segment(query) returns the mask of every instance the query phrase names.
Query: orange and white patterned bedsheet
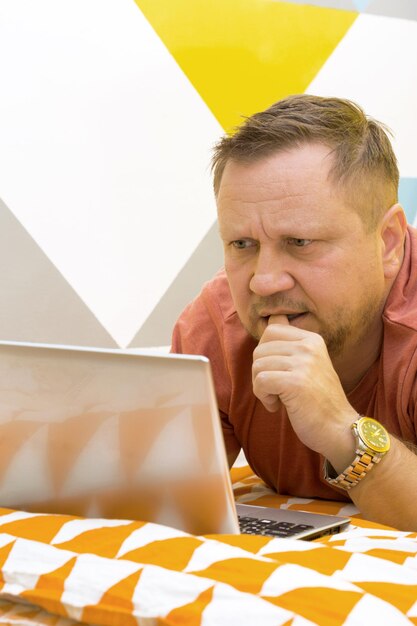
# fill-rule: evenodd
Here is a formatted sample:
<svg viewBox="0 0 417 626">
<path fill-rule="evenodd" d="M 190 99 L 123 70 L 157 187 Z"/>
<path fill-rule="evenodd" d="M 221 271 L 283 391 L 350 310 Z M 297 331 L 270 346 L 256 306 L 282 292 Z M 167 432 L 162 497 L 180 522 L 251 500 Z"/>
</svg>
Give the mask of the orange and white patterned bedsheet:
<svg viewBox="0 0 417 626">
<path fill-rule="evenodd" d="M 0 624 L 70 626 L 81 623 L 106 625 L 183 626 L 281 626 L 335 625 L 362 626 L 369 622 L 390 625 L 417 624 L 417 533 L 406 533 L 361 520 L 352 508 L 339 503 L 313 501 L 277 496 L 252 475 L 248 467 L 232 469 L 236 498 L 245 502 L 353 515 L 352 524 L 346 532 L 312 542 L 249 536 L 215 536 L 197 537 L 160 525 L 122 520 L 85 519 L 59 515 L 43 515 L 0 509 Z"/>
</svg>

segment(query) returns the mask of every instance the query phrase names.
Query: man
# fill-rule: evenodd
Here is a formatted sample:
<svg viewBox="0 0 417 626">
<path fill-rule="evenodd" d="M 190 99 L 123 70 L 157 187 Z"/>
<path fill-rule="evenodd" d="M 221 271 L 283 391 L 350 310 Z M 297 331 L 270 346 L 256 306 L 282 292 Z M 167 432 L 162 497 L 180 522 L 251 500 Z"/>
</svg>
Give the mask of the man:
<svg viewBox="0 0 417 626">
<path fill-rule="evenodd" d="M 212 365 L 227 452 L 231 465 L 242 447 L 252 468 L 265 482 L 280 492 L 305 497 L 353 500 L 366 518 L 407 530 L 417 530 L 417 455 L 413 452 L 417 428 L 417 231 L 406 224 L 405 214 L 397 201 L 398 169 L 392 147 L 382 125 L 367 117 L 356 104 L 340 99 L 298 95 L 281 100 L 267 110 L 248 118 L 233 136 L 225 136 L 216 147 L 213 160 L 214 182 L 220 231 L 224 245 L 225 271 L 220 271 L 178 320 L 173 335 L 173 352 L 207 354 Z"/>
</svg>

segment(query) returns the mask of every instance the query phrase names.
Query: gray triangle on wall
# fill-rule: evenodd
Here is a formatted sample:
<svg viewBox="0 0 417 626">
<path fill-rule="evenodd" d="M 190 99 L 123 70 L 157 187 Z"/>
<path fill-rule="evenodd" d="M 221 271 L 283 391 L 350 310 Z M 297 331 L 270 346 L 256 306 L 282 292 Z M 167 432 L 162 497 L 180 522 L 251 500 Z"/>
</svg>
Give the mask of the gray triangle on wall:
<svg viewBox="0 0 417 626">
<path fill-rule="evenodd" d="M 113 348 L 118 347 L 115 341 L 11 211 L 0 198 L 0 339 L 10 341 L 25 341 L 41 343 L 61 344 Z"/>
<path fill-rule="evenodd" d="M 395 0 L 395 3 L 391 0 L 372 0 L 364 13 L 371 13 L 374 15 L 384 15 L 387 17 L 399 17 L 408 20 L 417 20 L 417 4 L 416 0 Z"/>
<path fill-rule="evenodd" d="M 327 8 L 352 11 L 390 17 L 417 20 L 417 4 L 416 0 L 367 0 L 363 1 L 357 0 L 309 0 L 309 3 L 304 0 L 289 0 L 292 4 L 307 4 L 323 8 Z M 278 0 L 284 2 L 289 2 L 286 0 Z"/>
<path fill-rule="evenodd" d="M 322 8 L 328 8 L 353 11 L 357 11 L 353 0 L 311 0 L 307 3 L 306 0 L 289 0 L 293 4 L 307 4 L 315 6 Z M 288 2 L 288 0 L 279 0 L 279 1 Z"/>
<path fill-rule="evenodd" d="M 395 0 L 395 3 L 391 0 L 371 0 L 365 11 L 366 13 L 404 19 L 417 20 L 417 4 L 416 0 Z"/>
<path fill-rule="evenodd" d="M 184 308 L 200 291 L 203 284 L 211 278 L 223 265 L 223 248 L 218 231 L 217 220 L 207 233 L 164 294 L 130 343 L 129 348 L 157 346 L 168 346 L 171 342 L 172 330 L 176 320 Z M 169 262 L 168 258 L 165 262 Z"/>
</svg>

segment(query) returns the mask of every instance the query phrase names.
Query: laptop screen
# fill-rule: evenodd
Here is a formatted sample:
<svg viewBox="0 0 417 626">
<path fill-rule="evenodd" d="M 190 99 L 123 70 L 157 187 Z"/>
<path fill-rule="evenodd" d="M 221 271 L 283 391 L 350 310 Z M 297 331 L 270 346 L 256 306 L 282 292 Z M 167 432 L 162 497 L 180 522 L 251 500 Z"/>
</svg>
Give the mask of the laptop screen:
<svg viewBox="0 0 417 626">
<path fill-rule="evenodd" d="M 218 532 L 238 532 L 235 509 L 209 363 L 206 358 L 174 355 L 155 356 L 115 350 L 93 350 L 60 346 L 56 347 L 2 342 L 0 346 L 0 505 L 40 512 L 65 513 L 84 516 L 136 519 L 172 525 L 195 534 Z"/>
</svg>

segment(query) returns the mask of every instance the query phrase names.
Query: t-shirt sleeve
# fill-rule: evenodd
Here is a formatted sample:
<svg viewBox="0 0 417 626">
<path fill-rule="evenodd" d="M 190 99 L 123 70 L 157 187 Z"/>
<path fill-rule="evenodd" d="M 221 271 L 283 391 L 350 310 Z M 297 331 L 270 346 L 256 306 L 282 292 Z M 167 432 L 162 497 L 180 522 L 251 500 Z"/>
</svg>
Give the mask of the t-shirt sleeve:
<svg viewBox="0 0 417 626">
<path fill-rule="evenodd" d="M 224 323 L 221 311 L 204 291 L 196 299 L 187 306 L 177 321 L 173 329 L 171 349 L 173 353 L 202 355 L 207 357 L 210 361 L 217 398 L 223 433 L 227 454 L 231 456 L 237 455 L 241 447 L 235 436 L 233 427 L 229 420 L 229 411 L 231 391 L 231 380 L 224 348 L 224 339 L 223 335 Z"/>
</svg>

